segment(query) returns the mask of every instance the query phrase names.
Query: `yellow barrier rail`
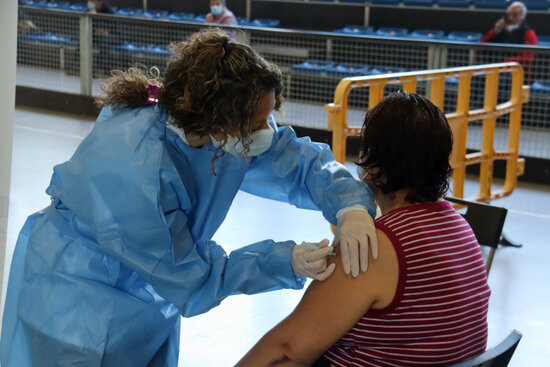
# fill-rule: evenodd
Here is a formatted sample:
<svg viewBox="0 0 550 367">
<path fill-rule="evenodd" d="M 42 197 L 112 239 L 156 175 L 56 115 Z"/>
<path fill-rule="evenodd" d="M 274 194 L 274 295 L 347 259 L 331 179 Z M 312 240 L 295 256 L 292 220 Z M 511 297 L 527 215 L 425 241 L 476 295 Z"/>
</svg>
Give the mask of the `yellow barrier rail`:
<svg viewBox="0 0 550 367">
<path fill-rule="evenodd" d="M 446 79 L 453 77 L 459 79 L 455 110 L 446 114 L 453 133 L 454 143 L 451 155 L 451 165 L 453 169 L 452 196 L 464 198 L 464 184 L 467 165 L 480 164 L 480 188 L 479 195 L 468 200 L 487 202 L 510 195 L 517 185 L 517 176 L 522 175 L 524 171 L 524 160 L 518 156 L 522 104 L 528 102 L 529 92 L 528 86 L 523 86 L 524 74 L 520 65 L 516 63 L 500 63 L 494 64 L 400 73 L 345 78 L 339 82 L 335 91 L 333 103 L 328 104 L 324 107 L 328 112 L 328 129 L 333 131 L 332 148 L 336 159 L 341 163 L 345 162 L 346 138 L 360 134 L 361 127 L 348 126 L 346 118 L 348 109 L 348 96 L 352 89 L 361 88 L 369 88 L 369 109 L 373 108 L 384 96 L 385 85 L 400 84 L 405 92 L 416 92 L 418 82 L 427 81 L 428 90 L 427 97 L 442 110 L 443 105 Z M 494 137 L 497 117 L 509 114 L 508 135 L 508 146 L 506 151 L 495 151 L 494 146 Z M 483 108 L 470 110 L 470 96 L 472 76 L 485 75 L 484 96 Z M 467 153 L 466 145 L 468 124 L 473 121 L 482 121 L 482 145 L 479 151 Z M 493 176 L 493 165 L 495 160 L 506 160 L 505 182 L 501 190 L 491 191 Z M 511 73 L 510 99 L 502 103 L 497 103 L 498 82 L 500 73 Z"/>
</svg>

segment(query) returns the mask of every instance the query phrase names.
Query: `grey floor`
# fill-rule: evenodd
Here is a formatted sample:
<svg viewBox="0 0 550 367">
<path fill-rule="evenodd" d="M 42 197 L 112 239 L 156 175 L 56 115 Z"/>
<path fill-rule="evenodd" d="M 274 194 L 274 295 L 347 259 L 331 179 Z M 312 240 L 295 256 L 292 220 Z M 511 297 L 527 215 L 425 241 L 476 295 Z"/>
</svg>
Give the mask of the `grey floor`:
<svg viewBox="0 0 550 367">
<path fill-rule="evenodd" d="M 504 230 L 509 238 L 524 245 L 522 249 L 502 248 L 497 252 L 489 280 L 492 292 L 489 316 L 489 345 L 494 345 L 513 329 L 521 331 L 524 336 L 509 366 L 550 366 L 550 323 L 548 312 L 550 305 L 550 185 L 520 184 L 511 196 L 493 203 L 509 208 L 509 212 Z M 92 129 L 92 121 L 60 114 L 49 114 L 41 111 L 16 109 L 15 116 L 13 159 L 7 254 L 11 255 L 19 231 L 27 215 L 49 204 L 49 198 L 44 192 L 49 182 L 53 166 L 68 159 L 81 140 Z M 303 291 L 279 291 L 252 296 L 233 296 L 223 302 L 220 306 L 201 316 L 182 320 L 180 366 L 231 366 L 251 347 L 259 337 L 291 311 L 300 299 Z M 315 241 L 331 237 L 330 228 L 318 212 L 297 209 L 284 204 L 257 198 L 243 193 L 239 193 L 226 220 L 214 237 L 228 251 L 269 237 L 276 240 Z M 468 181 L 466 194 L 476 192 L 475 176 Z"/>
</svg>

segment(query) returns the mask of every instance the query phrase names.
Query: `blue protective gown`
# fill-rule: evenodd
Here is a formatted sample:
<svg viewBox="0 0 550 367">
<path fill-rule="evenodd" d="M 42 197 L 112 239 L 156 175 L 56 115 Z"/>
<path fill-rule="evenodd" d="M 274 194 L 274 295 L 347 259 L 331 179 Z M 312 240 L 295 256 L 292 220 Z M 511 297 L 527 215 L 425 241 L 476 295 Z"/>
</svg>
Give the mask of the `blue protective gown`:
<svg viewBox="0 0 550 367">
<path fill-rule="evenodd" d="M 177 366 L 180 315 L 190 317 L 210 310 L 231 294 L 250 294 L 277 289 L 303 287 L 304 278 L 293 274 L 290 257 L 294 241 L 275 243 L 270 239 L 227 253 L 211 239 L 225 217 L 239 188 L 259 196 L 288 202 L 301 208 L 320 209 L 332 224 L 338 209 L 360 203 L 373 210 L 372 196 L 365 185 L 353 179 L 343 166 L 337 163 L 326 145 L 313 143 L 307 138 L 298 139 L 290 127 L 277 128 L 270 150 L 247 162 L 227 154 L 216 161 L 216 175 L 212 175 L 211 164 L 216 149 L 210 144 L 197 148 L 189 146 L 165 124 L 166 116 L 158 105 L 135 109 L 126 109 L 113 113 L 108 107 L 103 110 L 91 133 L 85 138 L 69 161 L 56 166 L 47 192 L 53 200 L 49 207 L 29 217 L 20 234 L 12 261 L 0 349 L 2 367 L 53 366 L 111 366 L 116 367 Z"/>
</svg>

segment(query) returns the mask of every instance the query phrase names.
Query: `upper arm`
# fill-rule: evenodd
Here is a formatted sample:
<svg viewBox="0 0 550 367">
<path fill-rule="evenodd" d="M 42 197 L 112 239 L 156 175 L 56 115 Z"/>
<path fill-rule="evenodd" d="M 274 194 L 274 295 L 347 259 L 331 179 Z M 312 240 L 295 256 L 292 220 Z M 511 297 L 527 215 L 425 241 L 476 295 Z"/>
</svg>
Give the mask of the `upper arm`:
<svg viewBox="0 0 550 367">
<path fill-rule="evenodd" d="M 483 36 L 481 42 L 483 43 L 490 42 L 490 41 L 493 36 L 494 31 L 491 29 L 488 33 Z"/>
<path fill-rule="evenodd" d="M 534 31 L 531 29 L 527 29 L 529 30 L 526 30 L 524 41 L 525 44 L 536 45 L 538 44 L 538 40 L 536 35 Z"/>
<path fill-rule="evenodd" d="M 327 220 L 336 225 L 336 214 L 340 209 L 357 204 L 364 205 L 374 217 L 374 205 L 372 193 L 367 185 L 353 178 L 344 166 L 336 161 L 328 145 L 321 143 L 314 143 L 308 138 L 297 138 L 294 131 L 289 127 L 284 127 L 278 129 L 272 145 L 267 152 L 253 159 L 240 187 L 243 191 L 266 198 L 287 202 L 300 208 L 313 209 L 320 209 Z"/>
<path fill-rule="evenodd" d="M 345 274 L 342 268 L 339 250 L 331 261 L 336 263 L 336 269 L 333 275 L 323 282 L 313 282 L 292 314 L 288 317 L 272 331 L 277 340 L 272 340 L 286 346 L 289 357 L 295 360 L 309 363 L 314 361 L 350 330 L 363 316 L 371 308 L 382 308 L 390 304 L 394 297 L 397 287 L 399 273 L 397 256 L 392 244 L 385 234 L 378 230 L 379 246 L 379 256 L 377 260 L 369 259 L 369 267 L 367 271 L 354 278 Z"/>
</svg>

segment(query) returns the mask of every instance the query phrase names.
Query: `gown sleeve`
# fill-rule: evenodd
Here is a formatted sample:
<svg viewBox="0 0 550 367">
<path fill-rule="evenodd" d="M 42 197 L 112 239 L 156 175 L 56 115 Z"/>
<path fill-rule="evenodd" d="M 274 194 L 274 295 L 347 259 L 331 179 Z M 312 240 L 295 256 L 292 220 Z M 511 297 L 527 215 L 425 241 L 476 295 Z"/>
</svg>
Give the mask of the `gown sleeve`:
<svg viewBox="0 0 550 367">
<path fill-rule="evenodd" d="M 276 129 L 275 135 L 270 149 L 261 155 L 251 160 L 249 169 L 241 186 L 242 190 L 261 197 L 290 203 L 300 208 L 311 209 L 320 209 L 327 220 L 334 225 L 337 221 L 336 215 L 339 210 L 357 204 L 364 206 L 373 218 L 376 214 L 374 204 L 373 196 L 367 185 L 355 179 L 342 164 L 336 161 L 328 145 L 321 143 L 312 142 L 308 137 L 298 138 L 291 127 L 276 127 L 271 120 L 272 127 Z"/>
<path fill-rule="evenodd" d="M 159 293 L 178 306 L 183 316 L 191 316 L 207 311 L 218 304 L 226 297 L 232 294 L 252 294 L 284 288 L 301 289 L 305 283 L 305 278 L 294 274 L 291 263 L 291 251 L 295 245 L 294 241 L 277 242 L 266 240 L 243 247 L 227 254 L 222 247 L 212 240 L 194 241 L 187 224 L 190 220 L 183 211 L 171 207 L 172 203 L 185 202 L 186 198 L 175 200 L 170 196 L 184 194 L 178 189 L 179 179 L 161 173 L 160 204 L 163 211 L 162 219 L 170 233 L 166 238 L 166 248 L 171 251 L 158 255 L 159 265 L 150 271 L 151 275 L 150 281 Z"/>
<path fill-rule="evenodd" d="M 174 304 L 183 316 L 192 316 L 205 312 L 219 304 L 224 298 L 232 294 L 251 294 L 283 288 L 301 289 L 305 282 L 305 278 L 294 273 L 290 261 L 294 241 L 276 243 L 270 239 L 241 248 L 228 254 L 215 241 L 199 238 L 201 224 L 193 214 L 197 203 L 192 199 L 174 166 L 173 162 L 163 144 L 149 144 L 147 140 L 137 149 L 128 154 L 125 144 L 117 143 L 117 134 L 108 139 L 110 126 L 115 126 L 112 121 L 104 121 L 105 127 L 92 133 L 80 146 L 71 160 L 54 168 L 54 173 L 48 193 L 59 200 L 83 223 L 81 237 L 92 238 L 104 251 L 134 271 L 147 281 L 161 297 Z M 76 223 L 72 227 L 79 232 L 80 224 Z M 93 134 L 102 134 L 102 139 L 95 138 Z"/>
</svg>

